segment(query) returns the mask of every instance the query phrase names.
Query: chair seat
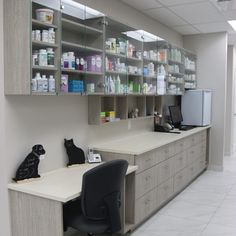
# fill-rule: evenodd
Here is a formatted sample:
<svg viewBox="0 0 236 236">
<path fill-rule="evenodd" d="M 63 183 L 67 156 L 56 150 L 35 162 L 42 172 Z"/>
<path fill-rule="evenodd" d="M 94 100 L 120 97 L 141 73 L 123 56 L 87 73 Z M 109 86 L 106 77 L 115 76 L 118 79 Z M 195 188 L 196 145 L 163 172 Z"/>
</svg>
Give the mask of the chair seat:
<svg viewBox="0 0 236 236">
<path fill-rule="evenodd" d="M 75 229 L 79 230 L 83 232 L 91 232 L 95 234 L 99 234 L 101 233 L 108 232 L 109 227 L 109 223 L 107 221 L 103 220 L 99 220 L 95 221 L 96 220 L 90 220 L 86 218 L 82 215 L 79 216 L 69 220 L 67 225 Z"/>
</svg>

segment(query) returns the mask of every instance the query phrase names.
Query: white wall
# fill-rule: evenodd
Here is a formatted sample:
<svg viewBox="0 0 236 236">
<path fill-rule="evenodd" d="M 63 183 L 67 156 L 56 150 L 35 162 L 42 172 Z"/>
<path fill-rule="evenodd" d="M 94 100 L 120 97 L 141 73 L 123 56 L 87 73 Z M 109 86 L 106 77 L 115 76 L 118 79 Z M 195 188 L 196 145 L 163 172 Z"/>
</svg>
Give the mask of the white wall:
<svg viewBox="0 0 236 236">
<path fill-rule="evenodd" d="M 227 33 L 213 33 L 211 34 L 207 34 L 188 36 L 184 37 L 184 47 L 197 53 L 197 65 L 198 87 L 203 88 L 211 88 L 213 91 L 212 114 L 212 124 L 210 144 L 210 168 L 217 170 L 223 170 L 224 143 L 225 114 L 226 106 L 225 108 L 226 96 L 226 87 L 227 65 Z"/>
<path fill-rule="evenodd" d="M 233 140 L 234 124 L 233 120 L 234 112 L 234 100 L 233 102 L 234 96 L 234 70 L 233 66 L 235 61 L 234 54 L 235 49 L 233 45 L 229 46 L 228 45 L 227 65 L 227 83 L 226 102 L 226 107 L 225 120 L 226 118 L 225 127 L 225 155 L 231 155 L 233 151 Z"/>
<path fill-rule="evenodd" d="M 8 206 L 7 183 L 10 182 L 18 165 L 30 151 L 31 147 L 36 143 L 42 143 L 45 147 L 47 154 L 47 158 L 40 163 L 40 173 L 64 166 L 68 160 L 63 145 L 63 139 L 66 138 L 74 137 L 76 144 L 80 146 L 85 150 L 89 144 L 110 140 L 113 138 L 122 138 L 123 135 L 131 135 L 151 129 L 154 123 L 151 119 L 144 121 L 136 121 L 131 123 L 131 129 L 128 129 L 128 122 L 126 121 L 114 124 L 109 124 L 101 127 L 88 125 L 87 102 L 87 97 L 69 96 L 61 96 L 57 97 L 49 96 L 4 96 L 3 85 L 4 76 L 3 71 L 3 34 L 2 30 L 3 20 L 3 9 L 2 5 L 4 0 L 0 0 L 0 132 L 0 146 L 1 150 L 0 161 L 0 207 L 1 211 L 0 216 L 0 235 L 10 236 L 9 215 Z M 160 31 L 162 36 L 176 44 L 182 45 L 181 36 L 174 32 L 164 28 L 163 26 L 134 10 L 127 8 L 125 4 L 118 3 L 118 1 L 105 0 L 93 1 L 88 2 L 99 7 L 102 11 L 104 6 L 104 12 L 109 12 L 109 15 L 113 15 L 120 19 L 123 19 L 131 24 L 134 23 L 146 30 L 152 29 L 154 33 Z M 8 66 L 14 67 L 13 64 Z M 152 23 L 152 26 L 147 25 Z"/>
</svg>

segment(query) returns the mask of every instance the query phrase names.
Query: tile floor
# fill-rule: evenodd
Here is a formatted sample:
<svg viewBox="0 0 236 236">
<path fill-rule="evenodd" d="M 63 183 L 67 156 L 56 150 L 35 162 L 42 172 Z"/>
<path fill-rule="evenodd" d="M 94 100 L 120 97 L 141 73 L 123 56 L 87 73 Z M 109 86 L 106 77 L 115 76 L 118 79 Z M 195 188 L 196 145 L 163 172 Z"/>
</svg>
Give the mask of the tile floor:
<svg viewBox="0 0 236 236">
<path fill-rule="evenodd" d="M 236 153 L 230 157 L 225 157 L 224 171 L 222 172 L 207 171 L 202 175 L 187 188 L 155 215 L 130 235 L 133 236 L 148 236 L 146 235 L 155 236 L 236 236 Z"/>
</svg>

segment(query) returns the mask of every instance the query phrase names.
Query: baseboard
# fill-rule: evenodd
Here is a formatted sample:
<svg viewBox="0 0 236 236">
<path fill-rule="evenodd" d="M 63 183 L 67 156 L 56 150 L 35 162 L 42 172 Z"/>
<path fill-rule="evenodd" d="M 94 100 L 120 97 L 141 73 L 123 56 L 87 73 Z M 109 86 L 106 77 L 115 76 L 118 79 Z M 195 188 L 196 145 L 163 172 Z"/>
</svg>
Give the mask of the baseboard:
<svg viewBox="0 0 236 236">
<path fill-rule="evenodd" d="M 208 170 L 211 170 L 221 172 L 223 171 L 223 166 L 217 165 L 209 165 L 208 168 Z"/>
</svg>

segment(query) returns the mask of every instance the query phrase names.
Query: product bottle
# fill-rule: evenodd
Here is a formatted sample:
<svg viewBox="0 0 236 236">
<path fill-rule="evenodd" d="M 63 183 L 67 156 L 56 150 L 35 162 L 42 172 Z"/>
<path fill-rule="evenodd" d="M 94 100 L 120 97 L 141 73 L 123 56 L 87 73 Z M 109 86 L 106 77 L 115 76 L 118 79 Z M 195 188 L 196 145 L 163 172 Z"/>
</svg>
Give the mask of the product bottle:
<svg viewBox="0 0 236 236">
<path fill-rule="evenodd" d="M 39 54 L 39 66 L 47 66 L 48 64 L 47 52 L 46 49 L 40 49 Z"/>
<path fill-rule="evenodd" d="M 54 54 L 53 48 L 47 48 L 47 65 L 51 67 L 54 67 L 55 63 L 54 61 L 55 57 L 55 52 Z"/>
<path fill-rule="evenodd" d="M 48 42 L 54 44 L 55 44 L 55 33 L 54 28 L 49 28 L 48 33 Z"/>
<path fill-rule="evenodd" d="M 41 79 L 40 74 L 40 73 L 36 73 L 36 75 L 33 79 L 32 77 L 31 86 L 31 90 L 32 92 L 36 92 L 37 90 L 37 77 L 38 79 L 40 77 Z"/>
<path fill-rule="evenodd" d="M 55 92 L 55 77 L 54 79 L 53 75 L 50 75 L 48 82 L 48 91 L 51 92 Z"/>
<path fill-rule="evenodd" d="M 37 73 L 35 79 L 36 77 L 37 85 L 37 91 L 39 92 L 43 92 L 43 87 L 42 78 L 40 74 L 41 73 Z"/>
<path fill-rule="evenodd" d="M 48 78 L 47 80 L 46 75 L 43 75 L 41 81 L 42 79 L 42 85 L 43 91 L 41 92 L 48 92 Z"/>
<path fill-rule="evenodd" d="M 120 90 L 121 85 L 120 87 L 121 83 L 121 81 L 119 75 L 117 77 L 116 83 L 117 81 L 117 89 L 116 93 L 118 93 L 118 95 L 121 91 L 120 92 L 121 88 Z"/>
<path fill-rule="evenodd" d="M 75 59 L 74 52 L 68 52 L 68 57 L 69 65 L 69 69 L 73 69 L 74 71 L 75 67 Z"/>
</svg>

